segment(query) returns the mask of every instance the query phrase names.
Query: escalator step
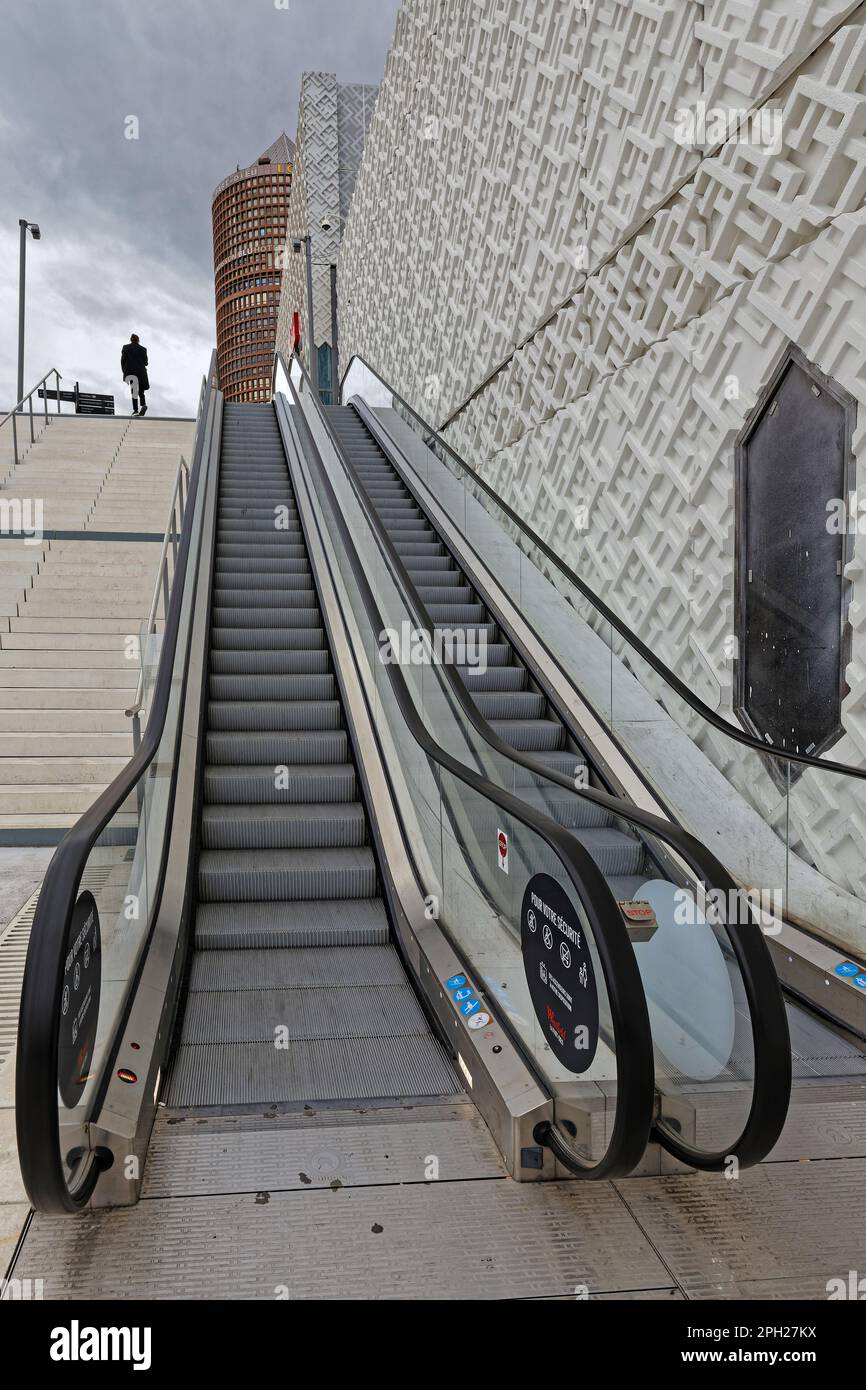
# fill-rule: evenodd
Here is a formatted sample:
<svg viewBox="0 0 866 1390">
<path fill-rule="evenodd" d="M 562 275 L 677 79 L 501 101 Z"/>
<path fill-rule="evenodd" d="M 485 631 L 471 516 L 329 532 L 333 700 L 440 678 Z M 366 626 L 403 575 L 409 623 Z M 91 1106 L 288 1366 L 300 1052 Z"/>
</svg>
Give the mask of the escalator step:
<svg viewBox="0 0 866 1390">
<path fill-rule="evenodd" d="M 450 556 L 443 553 L 424 555 L 407 554 L 403 548 L 400 552 L 404 566 L 412 576 L 415 584 L 423 582 L 420 574 L 427 575 L 439 571 L 454 571 L 454 561 Z"/>
<path fill-rule="evenodd" d="M 427 1028 L 423 1011 L 407 980 L 397 984 L 359 985 L 351 988 L 319 986 L 303 988 L 249 988 L 243 982 L 233 990 L 191 993 L 188 999 L 181 1038 L 181 1046 L 271 1042 L 281 1033 L 289 1044 L 317 1039 L 392 1038 L 426 1034 Z"/>
<path fill-rule="evenodd" d="M 288 582 L 279 589 L 273 589 L 253 586 L 246 588 L 227 587 L 222 581 L 214 587 L 213 600 L 216 609 L 249 608 L 305 608 L 310 611 L 311 600 L 315 597 L 309 586 L 291 586 Z"/>
<path fill-rule="evenodd" d="M 329 666 L 323 629 L 318 626 L 303 628 L 283 628 L 276 632 L 263 628 L 222 628 L 213 630 L 211 636 L 211 668 L 215 673 L 234 674 L 248 674 L 258 671 L 269 674 L 282 673 L 305 673 L 328 670 Z"/>
<path fill-rule="evenodd" d="M 261 575 L 285 576 L 310 574 L 307 558 L 281 559 L 262 557 L 257 553 L 252 556 L 229 558 L 216 558 L 215 571 L 216 576 L 233 574 L 239 576 L 256 574 Z"/>
<path fill-rule="evenodd" d="M 212 732 L 316 732 L 343 728 L 343 716 L 340 701 L 290 700 L 260 701 L 218 701 L 210 703 L 208 709 L 208 726 Z"/>
<path fill-rule="evenodd" d="M 253 545 L 243 544 L 233 541 L 217 541 L 215 556 L 217 563 L 225 559 L 275 559 L 281 562 L 292 559 L 301 560 L 308 564 L 308 558 L 305 544 L 280 543 L 269 538 L 268 542 L 260 541 Z"/>
<path fill-rule="evenodd" d="M 358 796 L 357 778 L 352 763 L 344 763 L 290 766 L 285 775 L 278 779 L 273 768 L 253 765 L 207 766 L 204 772 L 204 796 L 206 804 L 225 805 L 254 804 L 290 805 L 297 803 L 333 803 L 355 801 Z"/>
<path fill-rule="evenodd" d="M 522 691 L 527 681 L 527 673 L 524 667 L 507 665 L 491 666 L 484 671 L 472 667 L 462 666 L 454 668 L 466 684 L 470 695 L 474 696 L 480 692 L 509 691 Z"/>
<path fill-rule="evenodd" d="M 202 901 L 264 901 L 359 898 L 376 896 L 377 888 L 377 871 L 374 856 L 369 848 L 330 848 L 315 850 L 204 851 L 200 854 L 198 870 L 199 891 Z"/>
<path fill-rule="evenodd" d="M 344 731 L 298 732 L 242 732 L 222 733 L 209 730 L 206 736 L 206 759 L 210 766 L 245 764 L 269 765 L 273 769 L 276 765 L 331 764 L 346 761 L 349 755 L 348 737 Z"/>
<path fill-rule="evenodd" d="M 558 772 L 566 777 L 573 783 L 577 777 L 587 775 L 587 767 L 585 759 L 577 752 L 566 750 L 557 752 L 533 751 L 533 759 L 545 767 Z M 517 789 L 536 784 L 535 775 L 517 765 L 514 772 L 514 784 Z"/>
<path fill-rule="evenodd" d="M 354 900 L 313 900 L 300 903 L 268 902 L 242 904 L 228 903 L 200 904 L 196 913 L 194 942 L 196 951 L 259 950 L 267 952 L 288 948 L 300 955 L 303 947 L 318 956 L 320 947 L 383 946 L 389 941 L 389 925 L 381 898 Z"/>
<path fill-rule="evenodd" d="M 284 630 L 279 636 L 296 641 L 285 640 L 278 645 L 275 639 L 278 634 L 271 634 L 270 647 L 267 641 L 268 633 L 251 630 L 240 632 L 224 629 L 217 640 L 217 634 L 213 635 L 212 641 L 215 648 L 211 653 L 211 672 L 216 675 L 267 675 L 318 674 L 330 672 L 330 654 L 325 645 L 322 629 Z M 243 637 L 259 639 L 255 647 L 252 641 L 242 642 Z"/>
<path fill-rule="evenodd" d="M 276 628 L 312 628 L 321 620 L 318 608 L 302 607 L 295 608 L 285 607 L 262 607 L 251 609 L 241 608 L 213 607 L 212 621 L 215 628 L 265 628 L 269 630 Z"/>
<path fill-rule="evenodd" d="M 642 866 L 645 852 L 642 842 L 614 828 L 581 830 L 575 836 L 590 853 L 605 875 L 628 876 L 638 874 Z"/>
<path fill-rule="evenodd" d="M 306 591 L 309 602 L 312 598 L 313 582 L 310 572 L 290 573 L 263 573 L 256 571 L 250 573 L 228 572 L 217 570 L 215 574 L 215 593 L 220 594 L 233 591 L 238 595 L 238 606 L 253 601 L 253 594 L 257 600 L 262 594 L 269 594 L 278 600 L 284 592 Z"/>
<path fill-rule="evenodd" d="M 493 693 L 474 693 L 470 684 L 470 692 L 479 711 L 487 721 L 518 720 L 522 721 L 541 719 L 546 707 L 546 701 L 540 693 L 529 691 L 516 691 Z"/>
<path fill-rule="evenodd" d="M 272 1043 L 179 1047 L 167 1089 L 166 1104 L 171 1107 L 211 1106 L 336 1101 L 367 1101 L 390 1098 L 406 1099 L 460 1094 L 462 1087 L 443 1050 L 430 1034 L 390 1039 L 387 1048 L 377 1039 L 332 1039 L 297 1043 L 290 1048 L 278 1050 Z"/>
<path fill-rule="evenodd" d="M 561 749 L 565 741 L 565 729 L 558 721 L 539 719 L 529 721 L 525 720 L 496 720 L 490 721 L 491 726 L 500 737 L 514 749 L 525 752 L 550 751 Z"/>
<path fill-rule="evenodd" d="M 407 979 L 394 946 L 374 944 L 368 947 L 354 946 L 326 949 L 216 949 L 198 952 L 193 959 L 189 987 L 190 992 L 236 989 L 306 989 L 404 985 Z M 317 910 L 333 906 L 329 903 L 312 904 Z"/>
<path fill-rule="evenodd" d="M 481 604 L 439 603 L 428 606 L 428 613 L 433 624 L 437 626 L 453 626 L 482 625 L 485 611 Z"/>
<path fill-rule="evenodd" d="M 640 898 L 641 891 L 647 882 L 647 875 L 613 875 L 608 877 L 608 884 L 617 900 L 627 902 Z"/>
<path fill-rule="evenodd" d="M 283 700 L 330 700 L 335 698 L 335 680 L 332 674 L 325 675 L 265 676 L 259 675 L 237 676 L 209 676 L 209 697 L 215 701 L 241 701 L 245 702 Z"/>
<path fill-rule="evenodd" d="M 347 802 L 336 805 L 298 803 L 294 805 L 260 805 L 204 806 L 202 818 L 202 846 L 210 850 L 230 850 L 351 848 L 364 847 L 367 842 L 366 812 L 360 803 Z"/>
<path fill-rule="evenodd" d="M 420 593 L 427 587 L 438 587 L 445 589 L 462 588 L 465 583 L 462 573 L 455 568 L 447 568 L 443 566 L 441 570 L 432 570 L 416 569 L 408 567 L 412 581 Z"/>
<path fill-rule="evenodd" d="M 561 795 L 552 787 L 524 788 L 520 794 L 523 801 L 550 817 L 563 827 L 572 830 L 603 828 L 612 826 L 613 816 L 602 807 L 580 796 L 577 792 L 570 795 L 563 790 Z"/>
<path fill-rule="evenodd" d="M 444 605 L 459 605 L 464 607 L 470 604 L 473 591 L 468 586 L 456 584 L 449 586 L 418 585 L 415 579 L 418 595 L 422 602 L 429 610 L 431 606 Z"/>
</svg>

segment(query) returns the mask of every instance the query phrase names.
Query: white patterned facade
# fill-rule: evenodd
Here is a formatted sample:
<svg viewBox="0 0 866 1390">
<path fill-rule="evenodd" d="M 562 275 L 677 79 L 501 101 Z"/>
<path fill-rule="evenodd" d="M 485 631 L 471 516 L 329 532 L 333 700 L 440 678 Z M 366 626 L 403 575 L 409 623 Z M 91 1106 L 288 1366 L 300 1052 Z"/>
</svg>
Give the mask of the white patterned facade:
<svg viewBox="0 0 866 1390">
<path fill-rule="evenodd" d="M 343 228 L 349 212 L 365 140 L 375 104 L 377 88 L 367 84 L 341 84 L 334 73 L 305 73 L 302 78 L 292 189 L 288 212 L 283 284 L 278 318 L 277 345 L 286 355 L 292 348 L 294 313 L 299 313 L 302 358 L 310 370 L 305 253 L 294 254 L 291 238 L 311 235 L 313 264 L 313 323 L 317 347 L 323 344 L 333 347 L 330 265 L 337 263 Z"/>
<path fill-rule="evenodd" d="M 589 585 L 708 702 L 731 715 L 735 561 L 735 442 L 791 342 L 857 400 L 856 482 L 866 481 L 866 7 L 837 0 L 585 0 L 403 0 L 339 262 L 342 356 L 359 353 L 403 394 L 585 578 Z M 866 811 L 858 786 L 807 774 L 792 799 L 793 837 L 801 853 L 845 887 L 866 897 Z M 850 565 L 852 646 L 841 738 L 827 755 L 847 763 L 866 764 L 866 536 L 857 536 Z M 744 772 L 729 741 L 695 730 L 704 748 L 767 818 L 781 824 L 785 806 L 769 777 Z"/>
</svg>

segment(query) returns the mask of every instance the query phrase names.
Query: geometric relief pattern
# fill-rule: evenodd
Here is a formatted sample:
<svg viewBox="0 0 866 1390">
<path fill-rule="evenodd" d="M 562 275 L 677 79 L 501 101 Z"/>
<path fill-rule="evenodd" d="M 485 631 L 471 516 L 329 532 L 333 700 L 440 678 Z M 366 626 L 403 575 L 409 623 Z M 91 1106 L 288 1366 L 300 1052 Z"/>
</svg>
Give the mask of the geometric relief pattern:
<svg viewBox="0 0 866 1390">
<path fill-rule="evenodd" d="M 277 345 L 286 354 L 291 346 L 293 314 L 300 312 L 302 336 L 302 356 L 309 371 L 306 267 L 304 250 L 299 256 L 292 252 L 291 237 L 312 235 L 314 328 L 317 345 L 332 344 L 331 265 L 337 262 L 344 222 L 351 204 L 355 181 L 363 154 L 365 136 L 375 103 L 377 87 L 360 84 L 339 84 L 334 73 L 305 73 L 302 77 L 295 164 L 288 214 L 289 245 L 278 320 Z M 322 228 L 322 221 L 331 223 L 327 231 Z"/>
<path fill-rule="evenodd" d="M 730 713 L 734 622 L 734 457 L 737 437 L 790 342 L 859 402 L 854 454 L 863 459 L 866 404 L 866 7 L 837 0 L 648 0 L 469 0 L 403 0 L 339 258 L 343 364 L 358 351 L 428 418 L 444 426 L 451 442 L 707 702 Z M 866 896 L 866 824 L 851 788 L 809 774 L 797 784 L 791 815 L 804 856 Z M 852 650 L 841 738 L 829 755 L 841 761 L 866 762 L 866 536 L 858 536 L 846 575 L 852 582 Z M 676 121 L 701 104 L 728 112 L 757 107 L 775 139 L 674 139 Z M 778 790 L 725 742 L 695 730 L 710 755 L 770 820 L 780 814 Z"/>
</svg>

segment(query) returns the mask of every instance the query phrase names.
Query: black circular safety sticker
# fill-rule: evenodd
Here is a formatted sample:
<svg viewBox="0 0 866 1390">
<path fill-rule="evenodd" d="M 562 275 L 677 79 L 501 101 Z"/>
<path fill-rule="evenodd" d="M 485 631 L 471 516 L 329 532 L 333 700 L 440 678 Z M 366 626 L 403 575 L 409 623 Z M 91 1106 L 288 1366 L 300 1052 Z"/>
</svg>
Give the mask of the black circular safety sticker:
<svg viewBox="0 0 866 1390">
<path fill-rule="evenodd" d="M 599 1024 L 598 996 L 592 961 L 585 931 L 574 906 L 560 885 L 547 874 L 537 874 L 529 881 L 523 897 L 521 924 L 521 943 L 525 973 L 536 1015 L 553 1052 L 566 1069 L 577 1074 L 585 1073 L 594 1059 L 598 1044 Z"/>
<path fill-rule="evenodd" d="M 61 1098 L 67 1108 L 74 1108 L 79 1101 L 86 1085 L 95 1047 L 101 988 L 101 943 L 99 917 L 96 901 L 90 892 L 86 891 L 79 896 L 73 912 L 67 940 L 63 983 L 60 1008 L 61 1012 L 58 1051 L 58 1081 Z"/>
</svg>

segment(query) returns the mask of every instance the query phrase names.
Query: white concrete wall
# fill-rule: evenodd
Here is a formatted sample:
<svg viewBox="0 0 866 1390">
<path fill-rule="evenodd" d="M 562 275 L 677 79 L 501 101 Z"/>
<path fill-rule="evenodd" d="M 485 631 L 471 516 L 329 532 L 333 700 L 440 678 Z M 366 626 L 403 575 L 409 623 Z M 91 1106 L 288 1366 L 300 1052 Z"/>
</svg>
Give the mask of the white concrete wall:
<svg viewBox="0 0 866 1390">
<path fill-rule="evenodd" d="M 376 88 L 365 84 L 340 84 L 335 74 L 312 72 L 302 76 L 292 187 L 287 216 L 287 243 L 283 258 L 284 273 L 278 317 L 277 346 L 287 356 L 293 344 L 293 313 L 300 313 L 302 358 L 310 369 L 305 251 L 293 253 L 292 236 L 312 236 L 314 332 L 317 345 L 332 344 L 331 264 L 337 261 L 344 221 L 349 211 L 367 129 L 375 103 Z M 325 219 L 331 223 L 328 232 L 321 225 Z"/>
<path fill-rule="evenodd" d="M 341 254 L 342 357 L 358 351 L 405 395 L 585 577 L 588 583 L 708 701 L 730 711 L 734 589 L 734 443 L 789 343 L 794 343 L 860 403 L 854 449 L 863 486 L 866 301 L 866 7 L 839 0 L 664 0 L 639 5 L 633 0 L 404 0 Z M 810 775 L 797 789 L 795 835 L 802 853 L 854 890 L 866 894 L 866 817 L 862 792 Z M 866 762 L 866 537 L 858 537 L 851 565 L 853 646 L 843 718 L 846 733 L 829 755 L 845 762 Z M 720 739 L 712 754 L 752 803 L 781 824 L 783 805 L 770 780 L 740 778 L 729 747 Z M 716 116 L 743 110 L 755 120 L 727 140 Z"/>
</svg>

